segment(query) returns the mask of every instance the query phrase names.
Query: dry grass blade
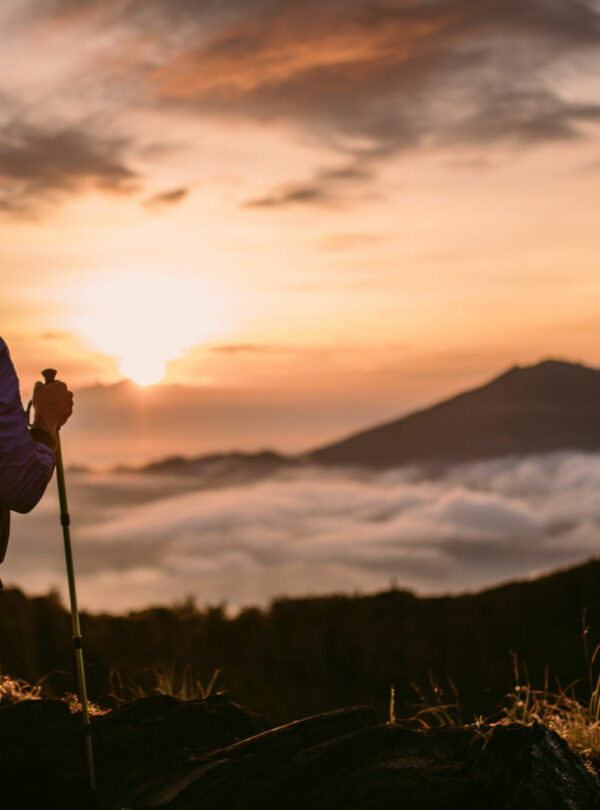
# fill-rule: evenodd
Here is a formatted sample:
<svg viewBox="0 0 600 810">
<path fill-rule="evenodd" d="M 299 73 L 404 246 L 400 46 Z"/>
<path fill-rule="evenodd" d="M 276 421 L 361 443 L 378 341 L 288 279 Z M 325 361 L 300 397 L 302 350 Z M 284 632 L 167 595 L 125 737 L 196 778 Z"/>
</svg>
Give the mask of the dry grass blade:
<svg viewBox="0 0 600 810">
<path fill-rule="evenodd" d="M 121 705 L 131 700 L 156 695 L 171 696 L 184 701 L 203 700 L 214 694 L 221 694 L 223 690 L 218 687 L 219 669 L 215 669 L 210 679 L 205 685 L 200 679 L 194 675 L 190 665 L 185 665 L 179 678 L 174 665 L 158 665 L 153 667 L 151 671 L 155 680 L 155 685 L 148 690 L 130 681 L 125 682 L 120 673 L 114 671 L 110 673 L 111 697 L 117 704 Z"/>
<path fill-rule="evenodd" d="M 15 704 L 27 700 L 41 700 L 42 696 L 42 688 L 40 683 L 32 685 L 22 679 L 14 678 L 4 673 L 0 672 L 0 704 Z"/>
</svg>

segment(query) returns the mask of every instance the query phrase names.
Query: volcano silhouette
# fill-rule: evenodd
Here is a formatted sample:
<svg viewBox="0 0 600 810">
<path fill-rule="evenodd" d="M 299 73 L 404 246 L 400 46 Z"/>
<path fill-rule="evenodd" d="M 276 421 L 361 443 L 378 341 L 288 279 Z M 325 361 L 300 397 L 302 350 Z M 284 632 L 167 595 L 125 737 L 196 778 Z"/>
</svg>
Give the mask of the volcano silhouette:
<svg viewBox="0 0 600 810">
<path fill-rule="evenodd" d="M 391 422 L 357 433 L 343 440 L 317 449 L 309 454 L 309 460 L 322 464 L 382 467 L 424 462 L 457 462 L 511 455 L 520 455 L 568 450 L 592 451 L 600 449 L 600 371 L 578 364 L 547 359 L 534 366 L 512 368 L 487 384 Z"/>
</svg>

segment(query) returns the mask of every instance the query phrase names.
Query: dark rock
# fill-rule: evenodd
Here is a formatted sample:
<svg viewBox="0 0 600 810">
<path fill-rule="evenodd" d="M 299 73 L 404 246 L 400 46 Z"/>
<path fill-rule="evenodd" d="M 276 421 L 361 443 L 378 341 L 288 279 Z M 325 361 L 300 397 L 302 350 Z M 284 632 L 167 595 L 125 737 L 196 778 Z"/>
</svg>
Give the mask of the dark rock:
<svg viewBox="0 0 600 810">
<path fill-rule="evenodd" d="M 359 729 L 374 725 L 376 721 L 374 710 L 368 706 L 340 710 L 299 721 L 266 732 L 203 757 L 190 756 L 187 762 L 187 773 L 181 773 L 178 785 L 171 784 L 161 795 L 156 794 L 150 806 L 197 807 L 199 800 L 203 806 L 228 808 L 247 806 L 246 801 L 264 802 L 272 795 L 280 798 L 279 787 L 283 775 L 287 773 L 288 763 L 295 763 L 304 749 L 329 743 Z M 174 804 L 159 802 L 177 797 Z"/>
<path fill-rule="evenodd" d="M 490 810 L 563 810 L 579 810 L 583 808 L 596 806 L 595 802 L 600 796 L 597 779 L 590 774 L 580 759 L 572 753 L 563 739 L 542 725 L 535 723 L 530 726 L 511 725 L 494 727 L 486 743 L 481 762 L 489 778 Z"/>
<path fill-rule="evenodd" d="M 81 807 L 81 798 L 85 793 L 85 763 L 80 720 L 70 713 L 67 704 L 60 700 L 28 701 L 0 707 L 0 800 L 3 808 L 14 810 L 38 807 L 42 810 L 58 807 L 57 800 L 59 796 L 65 808 Z"/>
<path fill-rule="evenodd" d="M 110 786 L 106 796 L 119 799 L 119 803 L 139 803 L 177 782 L 181 771 L 186 771 L 187 759 L 252 736 L 265 730 L 268 726 L 264 719 L 245 710 L 222 696 L 211 697 L 203 701 L 180 701 L 173 697 L 161 696 L 136 701 L 97 719 L 93 727 L 101 793 L 103 784 Z"/>
<path fill-rule="evenodd" d="M 274 730 L 196 759 L 189 786 L 162 806 L 163 810 L 248 810 L 285 807 L 290 810 L 329 810 L 336 807 L 346 810 L 385 810 L 396 807 L 413 810 L 591 810 L 598 794 L 597 781 L 557 734 L 541 726 L 474 727 L 470 726 L 420 730 L 399 726 L 371 725 L 363 708 L 314 718 Z M 343 723 L 359 727 L 341 733 Z"/>
<path fill-rule="evenodd" d="M 138 700 L 93 721 L 93 734 L 99 791 L 94 805 L 89 799 L 80 720 L 60 701 L 32 701 L 0 708 L 0 783 L 2 808 L 80 810 L 91 807 L 105 810 L 155 808 L 166 810 L 332 810 L 389 810 L 396 807 L 405 810 L 589 810 L 595 806 L 599 783 L 557 734 L 540 725 L 472 726 L 415 729 L 407 725 L 377 725 L 373 708 L 359 707 L 338 710 L 267 730 L 266 721 L 218 695 L 203 701 L 182 702 L 169 696 Z"/>
<path fill-rule="evenodd" d="M 99 807 L 114 808 L 142 802 L 165 786 L 177 781 L 179 772 L 191 755 L 197 756 L 264 731 L 268 727 L 265 720 L 221 696 L 215 696 L 203 701 L 183 702 L 171 697 L 159 696 L 135 701 L 105 715 L 92 719 L 94 753 L 97 775 Z M 87 794 L 87 771 L 80 716 L 71 714 L 66 704 L 60 700 L 23 701 L 13 706 L 0 707 L 0 806 L 9 810 L 57 808 L 83 810 Z"/>
</svg>

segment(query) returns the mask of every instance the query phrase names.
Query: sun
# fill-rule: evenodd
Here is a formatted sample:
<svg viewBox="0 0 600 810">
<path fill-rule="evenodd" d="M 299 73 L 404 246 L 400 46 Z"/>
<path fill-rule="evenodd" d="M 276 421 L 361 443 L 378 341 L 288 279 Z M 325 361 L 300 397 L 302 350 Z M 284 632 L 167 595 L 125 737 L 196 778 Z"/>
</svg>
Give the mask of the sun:
<svg viewBox="0 0 600 810">
<path fill-rule="evenodd" d="M 76 310 L 71 323 L 74 330 L 98 350 L 117 358 L 121 374 L 143 387 L 161 382 L 164 378 L 168 362 L 181 356 L 187 349 L 217 337 L 227 329 L 226 323 L 230 320 L 222 293 L 205 281 L 138 271 L 111 274 L 90 281 L 78 290 L 76 296 Z"/>
<path fill-rule="evenodd" d="M 142 387 L 150 386 L 158 383 L 164 378 L 167 361 L 173 358 L 167 358 L 166 362 L 159 358 L 155 359 L 151 357 L 147 358 L 135 356 L 120 358 L 119 367 L 122 375 L 129 378 L 138 385 Z"/>
</svg>

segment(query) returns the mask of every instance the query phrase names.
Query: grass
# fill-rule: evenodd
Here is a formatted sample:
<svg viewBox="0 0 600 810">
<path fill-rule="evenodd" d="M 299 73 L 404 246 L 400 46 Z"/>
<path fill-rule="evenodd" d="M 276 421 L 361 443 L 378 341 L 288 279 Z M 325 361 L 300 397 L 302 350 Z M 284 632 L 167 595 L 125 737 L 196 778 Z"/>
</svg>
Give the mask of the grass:
<svg viewBox="0 0 600 810">
<path fill-rule="evenodd" d="M 111 697 L 118 706 L 136 699 L 157 695 L 169 695 L 183 701 L 202 700 L 214 694 L 221 694 L 222 690 L 218 688 L 219 669 L 215 670 L 209 680 L 205 683 L 195 676 L 189 666 L 185 666 L 179 678 L 174 667 L 158 667 L 151 668 L 156 684 L 148 692 L 135 683 L 125 683 L 118 673 L 111 673 Z M 0 670 L 0 705 L 12 705 L 26 701 L 38 701 L 46 697 L 43 690 L 43 679 L 33 685 L 22 679 L 16 678 Z M 68 692 L 62 699 L 73 713 L 81 711 L 81 704 L 78 695 Z M 104 709 L 88 700 L 88 708 L 91 716 L 100 716 L 107 713 L 110 709 Z"/>
<path fill-rule="evenodd" d="M 411 723 L 415 723 L 424 728 L 428 728 L 452 725 L 463 725 L 460 703 L 458 692 L 452 680 L 448 681 L 454 700 L 453 704 L 446 702 L 444 690 L 435 679 L 430 669 L 429 674 L 429 686 L 431 693 L 431 698 L 415 684 L 411 685 L 417 696 L 418 702 L 413 708 L 417 709 L 407 720 Z M 389 725 L 396 725 L 398 721 L 396 710 L 395 689 L 393 684 L 390 689 L 389 720 Z"/>
<path fill-rule="evenodd" d="M 180 676 L 178 676 L 175 667 L 171 666 L 154 666 L 151 671 L 155 680 L 155 685 L 148 690 L 130 681 L 125 682 L 119 672 L 112 672 L 110 677 L 111 689 L 110 696 L 119 706 L 133 699 L 148 697 L 154 695 L 168 695 L 184 701 L 203 700 L 214 694 L 222 694 L 223 690 L 218 685 L 220 670 L 216 669 L 209 680 L 205 683 L 193 673 L 192 668 L 188 665 L 183 668 Z"/>
<path fill-rule="evenodd" d="M 514 658 L 515 685 L 512 691 L 507 697 L 507 705 L 504 710 L 504 722 L 515 722 L 527 724 L 536 721 L 555 731 L 568 742 L 571 749 L 588 761 L 600 761 L 600 673 L 596 675 L 595 668 L 600 652 L 599 644 L 590 655 L 588 644 L 589 627 L 586 622 L 586 614 L 584 610 L 582 625 L 582 638 L 587 671 L 586 677 L 563 688 L 559 683 L 555 691 L 548 689 L 547 676 L 544 690 L 534 690 L 529 683 L 521 683 L 518 661 Z M 583 690 L 587 695 L 581 697 Z"/>
<path fill-rule="evenodd" d="M 158 694 L 171 695 L 181 700 L 187 701 L 192 700 L 204 700 L 212 695 L 222 693 L 217 688 L 217 684 L 220 673 L 220 669 L 215 669 L 209 681 L 205 684 L 192 673 L 192 668 L 188 665 L 183 669 L 179 683 L 177 679 L 174 667 L 154 667 L 154 672 L 157 683 L 153 690 Z"/>
<path fill-rule="evenodd" d="M 584 610 L 582 625 L 582 638 L 587 672 L 585 678 L 574 682 L 565 688 L 558 684 L 556 690 L 549 689 L 547 671 L 544 689 L 534 689 L 526 678 L 522 678 L 517 656 L 513 654 L 514 675 L 515 685 L 506 696 L 500 719 L 478 717 L 473 721 L 478 725 L 492 725 L 515 723 L 526 725 L 538 722 L 559 734 L 574 752 L 581 756 L 588 765 L 600 762 L 600 673 L 596 674 L 597 666 L 600 662 L 600 644 L 590 653 L 588 643 L 589 628 Z M 458 692 L 454 684 L 448 681 L 455 702 L 446 702 L 444 692 L 430 672 L 431 697 L 415 686 L 419 701 L 415 712 L 408 720 L 425 728 L 453 725 L 463 725 Z M 394 688 L 391 686 L 389 724 L 397 724 Z"/>
<path fill-rule="evenodd" d="M 33 685 L 22 679 L 16 678 L 0 670 L 0 705 L 12 705 L 26 701 L 39 701 L 45 697 L 42 685 L 45 677 Z M 80 711 L 81 705 L 77 695 L 67 692 L 62 699 L 68 706 L 72 713 Z M 107 712 L 92 702 L 88 701 L 88 708 L 90 715 L 95 716 L 101 715 Z"/>
<path fill-rule="evenodd" d="M 32 685 L 21 679 L 14 678 L 7 674 L 0 671 L 0 705 L 6 705 L 19 703 L 28 700 L 42 700 L 42 688 L 41 683 Z"/>
</svg>

